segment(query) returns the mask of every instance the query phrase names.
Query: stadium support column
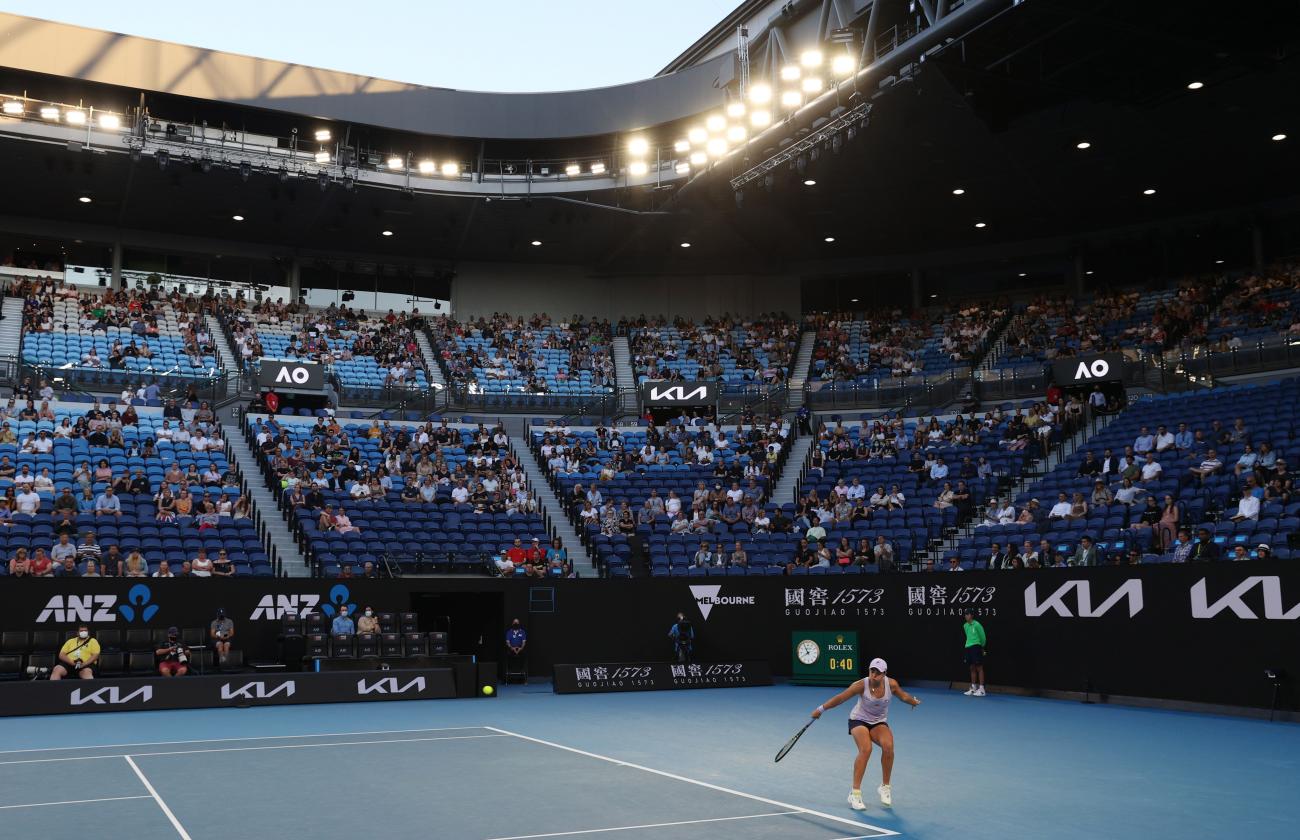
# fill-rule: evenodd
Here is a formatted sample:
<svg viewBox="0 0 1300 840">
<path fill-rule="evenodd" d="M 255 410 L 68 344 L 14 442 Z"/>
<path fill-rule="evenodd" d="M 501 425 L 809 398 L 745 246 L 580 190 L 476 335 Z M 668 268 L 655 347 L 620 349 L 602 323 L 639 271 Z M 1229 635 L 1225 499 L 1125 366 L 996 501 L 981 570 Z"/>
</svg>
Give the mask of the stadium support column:
<svg viewBox="0 0 1300 840">
<path fill-rule="evenodd" d="M 922 288 L 923 272 L 921 268 L 914 266 L 911 270 L 910 286 L 911 296 L 911 306 L 913 310 L 917 310 L 921 308 L 922 304 Z"/>
<path fill-rule="evenodd" d="M 120 241 L 115 241 L 112 247 L 111 262 L 111 288 L 115 290 L 121 288 L 122 256 L 122 246 Z"/>
<path fill-rule="evenodd" d="M 301 297 L 301 267 L 298 258 L 293 258 L 290 262 L 288 271 L 287 284 L 289 288 L 289 302 L 294 303 L 300 302 Z"/>
</svg>

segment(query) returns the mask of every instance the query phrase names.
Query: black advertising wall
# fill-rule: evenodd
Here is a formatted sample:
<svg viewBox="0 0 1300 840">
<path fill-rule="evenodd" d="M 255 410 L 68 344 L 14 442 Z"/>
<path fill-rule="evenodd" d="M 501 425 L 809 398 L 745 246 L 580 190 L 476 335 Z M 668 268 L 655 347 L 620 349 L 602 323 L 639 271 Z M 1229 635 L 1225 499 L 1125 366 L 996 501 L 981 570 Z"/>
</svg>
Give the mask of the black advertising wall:
<svg viewBox="0 0 1300 840">
<path fill-rule="evenodd" d="M 8 580 L 0 588 L 0 612 L 5 630 L 65 629 L 79 621 L 119 630 L 203 625 L 223 605 L 237 622 L 237 640 L 249 660 L 276 658 L 280 618 L 286 610 L 316 610 L 331 616 L 340 604 L 401 612 L 431 601 L 472 603 L 486 612 L 476 627 L 457 617 L 450 631 L 452 653 L 498 653 L 506 619 L 518 615 L 530 630 L 529 667 L 534 674 L 548 674 L 555 663 L 664 661 L 670 657 L 668 630 L 677 610 L 683 610 L 696 626 L 698 661 L 767 659 L 775 675 L 789 674 L 791 633 L 808 630 L 853 630 L 859 634 L 862 662 L 881 655 L 898 679 L 963 680 L 961 612 L 970 607 L 989 633 L 988 682 L 992 684 L 1267 707 L 1274 691 L 1264 669 L 1284 672 L 1279 707 L 1298 708 L 1294 681 L 1300 676 L 1300 571 L 1288 562 L 1261 563 L 866 576 L 733 577 L 528 583 L 474 578 L 325 581 L 298 579 L 230 581 Z"/>
</svg>

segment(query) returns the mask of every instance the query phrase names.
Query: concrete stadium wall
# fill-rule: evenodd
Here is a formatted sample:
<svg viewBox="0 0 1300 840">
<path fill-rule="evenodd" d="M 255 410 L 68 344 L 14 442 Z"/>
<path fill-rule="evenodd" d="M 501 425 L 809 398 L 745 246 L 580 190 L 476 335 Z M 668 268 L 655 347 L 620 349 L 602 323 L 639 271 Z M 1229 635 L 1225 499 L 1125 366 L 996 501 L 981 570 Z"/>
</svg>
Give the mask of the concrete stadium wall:
<svg viewBox="0 0 1300 840">
<path fill-rule="evenodd" d="M 592 277 L 578 267 L 558 266 L 529 267 L 505 264 L 459 264 L 452 290 L 452 311 L 459 320 L 504 311 L 513 314 L 549 313 L 552 317 L 579 314 L 616 320 L 626 315 L 705 317 L 729 313 L 746 317 L 780 310 L 794 317 L 800 312 L 800 278 L 783 275 L 762 276 L 692 275 L 674 276 Z"/>
</svg>

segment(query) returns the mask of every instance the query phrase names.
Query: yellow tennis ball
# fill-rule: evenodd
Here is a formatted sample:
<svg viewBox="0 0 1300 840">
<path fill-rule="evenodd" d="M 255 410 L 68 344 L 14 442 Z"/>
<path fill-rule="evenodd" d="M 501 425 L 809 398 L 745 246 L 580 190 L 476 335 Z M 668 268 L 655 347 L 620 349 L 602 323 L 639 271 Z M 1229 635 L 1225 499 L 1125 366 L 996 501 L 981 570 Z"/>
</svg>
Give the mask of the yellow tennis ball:
<svg viewBox="0 0 1300 840">
<path fill-rule="evenodd" d="M 494 694 L 494 690 L 493 686 L 489 685 L 485 685 L 482 689 L 482 693 L 486 696 L 490 696 Z"/>
</svg>

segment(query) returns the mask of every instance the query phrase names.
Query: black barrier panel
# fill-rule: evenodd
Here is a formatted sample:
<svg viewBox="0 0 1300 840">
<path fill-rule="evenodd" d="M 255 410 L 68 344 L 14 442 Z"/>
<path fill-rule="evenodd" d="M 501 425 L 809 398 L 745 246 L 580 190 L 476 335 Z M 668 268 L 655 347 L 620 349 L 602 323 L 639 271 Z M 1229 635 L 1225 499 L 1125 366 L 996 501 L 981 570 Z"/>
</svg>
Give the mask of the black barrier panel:
<svg viewBox="0 0 1300 840">
<path fill-rule="evenodd" d="M 760 659 L 741 662 L 681 663 L 639 663 L 557 664 L 554 668 L 554 692 L 562 694 L 763 686 L 773 684 L 769 663 Z"/>
<path fill-rule="evenodd" d="M 695 381 L 681 382 L 661 381 L 642 384 L 642 397 L 644 405 L 652 407 L 704 405 L 712 405 L 717 402 L 719 394 L 717 383 L 705 381 Z"/>
<path fill-rule="evenodd" d="M 1077 387 L 1098 383 L 1122 381 L 1124 377 L 1125 359 L 1121 353 L 1102 353 L 1068 358 L 1054 361 L 1052 367 L 1054 381 L 1061 387 Z"/>
<path fill-rule="evenodd" d="M 221 605 L 236 623 L 235 647 L 244 650 L 246 661 L 278 658 L 281 617 L 291 611 L 320 613 L 328 621 L 342 603 L 395 613 L 416 608 L 431 593 L 446 597 L 502 593 L 504 615 L 520 615 L 528 630 L 531 673 L 547 676 L 555 663 L 664 661 L 673 658 L 667 631 L 678 609 L 686 612 L 696 630 L 695 656 L 702 661 L 768 660 L 774 674 L 789 675 L 793 631 L 857 631 L 860 660 L 882 655 L 899 679 L 963 680 L 961 612 L 970 607 L 988 632 L 987 679 L 992 684 L 1268 707 L 1273 693 L 1264 669 L 1283 671 L 1280 708 L 1297 708 L 1295 685 L 1300 676 L 1300 565 L 1283 561 L 920 574 L 544 581 L 555 594 L 553 613 L 529 613 L 530 581 L 471 578 L 327 581 L 309 579 L 185 580 L 7 580 L 0 583 L 0 629 L 69 631 L 75 623 L 86 620 L 94 631 L 206 626 Z M 453 627 L 449 640 L 451 653 L 473 653 L 478 639 L 460 639 Z M 496 643 L 504 656 L 504 625 Z"/>
<path fill-rule="evenodd" d="M 188 676 L 171 678 L 38 681 L 0 684 L 0 716 L 9 716 L 96 711 L 127 711 L 392 700 L 453 698 L 457 695 L 452 669 L 383 670 L 364 673 L 306 673 L 267 675 Z"/>
<path fill-rule="evenodd" d="M 258 384 L 264 390 L 292 391 L 318 393 L 323 391 L 325 382 L 323 366 L 318 363 L 289 360 L 263 359 L 259 362 Z"/>
</svg>

